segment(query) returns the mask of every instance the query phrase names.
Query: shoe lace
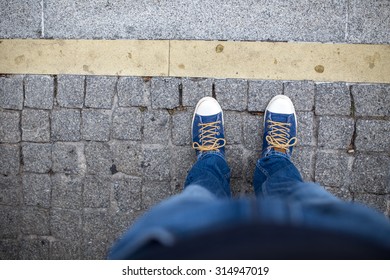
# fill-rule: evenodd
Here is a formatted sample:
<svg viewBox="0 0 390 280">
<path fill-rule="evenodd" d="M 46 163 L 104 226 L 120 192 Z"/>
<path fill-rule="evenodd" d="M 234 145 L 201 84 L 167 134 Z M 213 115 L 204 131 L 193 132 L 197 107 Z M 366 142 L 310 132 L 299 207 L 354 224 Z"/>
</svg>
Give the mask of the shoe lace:
<svg viewBox="0 0 390 280">
<path fill-rule="evenodd" d="M 198 126 L 200 127 L 199 132 L 199 142 L 201 143 L 195 142 L 192 144 L 193 148 L 202 152 L 207 151 L 216 151 L 221 148 L 225 146 L 226 142 L 226 140 L 222 138 L 216 138 L 219 134 L 218 130 L 220 125 L 221 121 L 215 121 L 217 122 L 203 123 L 199 123 Z"/>
<path fill-rule="evenodd" d="M 290 133 L 289 135 L 291 123 L 286 123 L 278 122 L 270 120 L 267 120 L 268 126 L 270 130 L 266 138 L 267 143 L 274 148 L 283 150 L 286 152 L 289 148 L 297 144 L 297 138 L 295 137 L 291 137 L 290 139 Z"/>
</svg>

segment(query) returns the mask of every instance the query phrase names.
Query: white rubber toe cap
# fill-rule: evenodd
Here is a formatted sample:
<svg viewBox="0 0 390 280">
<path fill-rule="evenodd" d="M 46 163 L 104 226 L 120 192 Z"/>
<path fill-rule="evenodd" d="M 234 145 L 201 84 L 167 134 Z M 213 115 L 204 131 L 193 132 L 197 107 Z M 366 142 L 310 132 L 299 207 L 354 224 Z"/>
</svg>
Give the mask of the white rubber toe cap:
<svg viewBox="0 0 390 280">
<path fill-rule="evenodd" d="M 295 114 L 295 111 L 294 106 L 290 98 L 284 95 L 278 95 L 274 97 L 273 97 L 269 103 L 265 111 L 269 111 L 273 113 L 284 114 Z"/>
<path fill-rule="evenodd" d="M 202 116 L 209 116 L 217 114 L 221 112 L 223 110 L 222 109 L 218 102 L 214 98 L 210 97 L 205 97 L 198 101 L 196 108 L 195 109 L 195 113 Z"/>
</svg>

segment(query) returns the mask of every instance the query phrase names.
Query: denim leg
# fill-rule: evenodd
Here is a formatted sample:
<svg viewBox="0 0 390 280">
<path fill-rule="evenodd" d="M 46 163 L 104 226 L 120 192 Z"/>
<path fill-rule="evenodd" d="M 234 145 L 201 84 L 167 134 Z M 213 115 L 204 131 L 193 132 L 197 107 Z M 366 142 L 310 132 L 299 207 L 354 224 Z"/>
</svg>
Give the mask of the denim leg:
<svg viewBox="0 0 390 280">
<path fill-rule="evenodd" d="M 230 184 L 230 169 L 224 157 L 216 152 L 208 152 L 200 155 L 197 161 L 194 165 L 189 172 L 184 185 L 184 188 L 186 188 L 190 185 L 197 185 L 202 187 L 206 189 L 219 198 L 227 198 L 231 197 Z"/>
</svg>

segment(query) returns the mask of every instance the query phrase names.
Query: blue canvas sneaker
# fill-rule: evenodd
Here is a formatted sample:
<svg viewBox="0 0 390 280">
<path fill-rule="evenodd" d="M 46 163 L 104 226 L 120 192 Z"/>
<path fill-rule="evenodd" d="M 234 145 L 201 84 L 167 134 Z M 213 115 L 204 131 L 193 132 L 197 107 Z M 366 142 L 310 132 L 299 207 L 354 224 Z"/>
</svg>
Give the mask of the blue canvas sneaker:
<svg viewBox="0 0 390 280">
<path fill-rule="evenodd" d="M 199 157 L 201 154 L 209 152 L 215 152 L 221 154 L 223 157 L 225 152 L 224 147 L 226 143 L 224 133 L 224 126 L 223 114 L 222 109 L 218 102 L 214 98 L 210 97 L 204 97 L 197 103 L 193 117 L 192 126 L 192 139 L 193 143 L 192 146 L 196 151 L 196 155 Z"/>
<path fill-rule="evenodd" d="M 265 113 L 262 157 L 265 157 L 274 154 L 278 154 L 290 158 L 293 150 L 293 146 L 297 143 L 297 123 L 295 110 L 292 101 L 286 95 L 277 95 L 271 100 L 266 109 Z"/>
</svg>

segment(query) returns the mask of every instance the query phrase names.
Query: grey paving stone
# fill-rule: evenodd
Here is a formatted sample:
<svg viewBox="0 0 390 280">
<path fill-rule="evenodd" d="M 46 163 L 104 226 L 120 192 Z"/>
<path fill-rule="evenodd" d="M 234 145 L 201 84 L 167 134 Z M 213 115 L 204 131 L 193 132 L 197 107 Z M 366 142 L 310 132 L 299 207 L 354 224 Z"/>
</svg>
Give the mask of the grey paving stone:
<svg viewBox="0 0 390 280">
<path fill-rule="evenodd" d="M 109 220 L 111 221 L 110 226 L 109 233 L 109 237 L 111 241 L 110 244 L 113 244 L 116 240 L 122 236 L 125 231 L 129 228 L 140 215 L 140 211 L 133 212 L 129 211 L 111 211 L 109 214 Z"/>
<path fill-rule="evenodd" d="M 54 89 L 54 81 L 53 77 L 41 75 L 29 75 L 31 76 L 26 76 L 25 81 L 25 106 L 27 107 L 41 109 L 52 109 L 53 105 Z"/>
<path fill-rule="evenodd" d="M 22 131 L 22 141 L 43 142 L 50 142 L 50 115 L 49 111 L 41 110 L 27 109 L 27 108 L 22 111 L 21 127 Z"/>
<path fill-rule="evenodd" d="M 144 119 L 144 128 L 143 133 L 144 137 L 143 142 L 146 144 L 151 144 L 168 143 L 169 139 L 171 136 L 170 130 L 171 118 L 170 114 L 165 110 L 149 110 L 144 113 L 143 121 Z"/>
<path fill-rule="evenodd" d="M 348 202 L 352 202 L 353 200 L 353 194 L 348 188 L 344 187 L 338 188 L 340 187 L 325 187 L 326 190 L 335 196 L 343 200 Z"/>
<path fill-rule="evenodd" d="M 384 120 L 357 120 L 356 125 L 356 133 L 355 146 L 358 151 L 379 151 L 388 152 L 390 149 L 390 142 L 386 140 L 390 134 L 390 129 L 389 122 Z"/>
<path fill-rule="evenodd" d="M 225 80 L 215 80 L 214 84 L 215 86 L 215 90 L 216 98 L 221 106 L 223 110 L 230 110 L 243 111 L 247 109 L 248 103 L 248 82 L 245 80 L 241 80 L 227 79 Z"/>
<path fill-rule="evenodd" d="M 280 81 L 249 81 L 248 96 L 248 111 L 259 111 L 264 112 L 268 104 L 275 95 L 283 94 L 283 83 Z"/>
<path fill-rule="evenodd" d="M 92 108 L 109 109 L 112 107 L 112 103 L 115 92 L 115 89 L 117 81 L 117 77 L 101 76 L 86 76 L 86 85 L 85 106 Z"/>
<path fill-rule="evenodd" d="M 254 196 L 253 186 L 251 184 L 240 178 L 231 178 L 230 182 L 231 190 L 231 194 L 233 198 L 238 198 L 243 197 Z"/>
<path fill-rule="evenodd" d="M 55 207 L 67 209 L 73 209 L 77 210 L 82 208 L 82 189 L 83 181 L 82 177 L 60 174 L 56 173 L 52 178 L 52 207 Z"/>
<path fill-rule="evenodd" d="M 314 131 L 315 122 L 314 117 L 314 113 L 312 112 L 300 112 L 298 113 L 297 114 L 297 136 L 298 140 L 297 145 L 300 146 L 314 146 L 315 144 Z"/>
<path fill-rule="evenodd" d="M 57 239 L 76 242 L 82 238 L 82 212 L 78 210 L 61 209 L 53 208 L 50 213 L 50 231 L 51 235 Z"/>
<path fill-rule="evenodd" d="M 240 113 L 232 111 L 224 111 L 224 119 L 225 139 L 228 144 L 238 144 L 242 143 L 243 126 L 242 115 Z"/>
<path fill-rule="evenodd" d="M 357 116 L 390 116 L 390 85 L 359 85 L 353 85 L 351 89 L 354 98 L 355 114 Z"/>
<path fill-rule="evenodd" d="M 46 143 L 48 144 L 36 143 L 23 143 L 22 145 L 23 167 L 23 171 L 27 172 L 46 173 L 50 171 L 52 166 L 52 144 Z"/>
<path fill-rule="evenodd" d="M 38 237 L 36 238 L 28 238 L 22 239 L 21 244 L 21 248 L 20 255 L 21 259 L 26 260 L 48 260 L 49 258 L 49 252 L 50 244 L 48 240 L 46 238 L 42 237 Z"/>
<path fill-rule="evenodd" d="M 259 151 L 247 150 L 244 153 L 244 164 L 245 178 L 245 182 L 250 184 L 252 192 L 253 192 L 253 186 L 252 186 L 255 168 L 258 160 L 260 157 L 260 153 Z"/>
<path fill-rule="evenodd" d="M 109 110 L 90 109 L 86 109 L 82 111 L 82 135 L 84 140 L 101 141 L 107 141 L 110 139 L 110 135 L 111 111 Z"/>
<path fill-rule="evenodd" d="M 111 175 L 112 173 L 113 162 L 111 149 L 108 143 L 96 142 L 88 142 L 85 147 L 85 154 L 87 165 L 87 173 L 92 174 Z"/>
<path fill-rule="evenodd" d="M 34 207 L 29 207 L 21 210 L 22 221 L 21 226 L 21 230 L 22 234 L 29 235 L 50 235 L 49 222 L 49 214 L 48 210 L 38 208 Z"/>
<path fill-rule="evenodd" d="M 35 206 L 39 207 L 48 208 L 51 206 L 51 177 L 47 174 L 38 174 L 24 173 L 22 177 L 23 193 L 23 200 L 25 205 L 30 206 Z"/>
<path fill-rule="evenodd" d="M 119 174 L 113 178 L 113 186 L 114 198 L 120 211 L 135 211 L 141 209 L 141 198 L 142 182 L 140 178 Z"/>
<path fill-rule="evenodd" d="M 335 187 L 344 187 L 349 185 L 349 176 L 350 176 L 353 159 L 353 157 L 344 152 L 337 152 L 331 151 L 331 152 L 319 150 L 317 153 L 316 165 L 315 174 L 315 181 L 319 183 L 324 186 Z"/>
<path fill-rule="evenodd" d="M 20 161 L 20 147 L 17 145 L 12 145 L 0 144 L 0 174 L 6 176 L 19 173 Z"/>
<path fill-rule="evenodd" d="M 349 90 L 346 84 L 342 83 L 322 83 L 320 84 L 316 84 L 315 110 L 317 115 L 347 115 L 347 116 L 351 114 L 351 102 Z"/>
<path fill-rule="evenodd" d="M 13 75 L 8 77 L 0 77 L 0 107 L 6 109 L 11 109 L 22 110 L 23 106 L 23 76 L 17 75 Z"/>
<path fill-rule="evenodd" d="M 129 2 L 77 2 L 78 5 L 70 5 L 68 1 L 59 3 L 52 0 L 48 0 L 46 4 L 45 23 L 45 33 L 46 37 L 65 38 L 95 38 L 116 39 L 120 38 L 133 39 L 179 39 L 214 40 L 291 41 L 305 41 L 338 42 L 343 41 L 345 37 L 345 21 L 347 8 L 346 1 L 335 1 L 327 0 L 319 2 L 311 2 L 309 6 L 306 0 L 273 1 L 236 1 L 223 4 L 219 2 L 212 1 L 192 2 L 181 0 L 162 2 L 152 5 L 148 2 L 140 2 L 135 5 Z"/>
<path fill-rule="evenodd" d="M 20 112 L 14 111 L 0 111 L 0 142 L 16 143 L 20 141 L 21 140 L 20 125 L 19 127 L 20 121 Z"/>
<path fill-rule="evenodd" d="M 51 242 L 50 257 L 51 260 L 80 260 L 81 256 L 80 250 L 81 246 L 80 245 L 80 241 L 77 242 L 73 241 L 53 241 L 55 242 Z"/>
<path fill-rule="evenodd" d="M 141 131 L 142 129 L 142 115 L 141 111 L 137 108 L 116 108 L 113 114 L 112 129 L 112 137 L 116 139 L 125 140 L 142 140 L 142 135 Z"/>
<path fill-rule="evenodd" d="M 173 114 L 172 119 L 172 141 L 174 145 L 191 145 L 192 141 L 191 134 L 191 129 L 193 113 L 189 110 L 186 110 L 182 111 L 177 111 Z"/>
<path fill-rule="evenodd" d="M 379 1 L 370 1 L 358 0 L 356 1 L 352 1 L 349 5 L 348 28 L 347 41 L 355 43 L 390 43 L 390 35 L 387 28 L 390 26 L 390 2 L 385 0 Z"/>
<path fill-rule="evenodd" d="M 83 174 L 86 170 L 85 158 L 84 153 L 84 143 L 73 143 L 55 142 L 52 147 L 52 161 L 53 163 L 52 168 L 53 172 L 63 173 L 68 174 Z"/>
<path fill-rule="evenodd" d="M 58 110 L 53 110 L 51 113 L 51 139 L 54 141 L 79 141 L 81 138 L 80 129 L 81 119 L 81 115 L 79 110 L 75 109 L 62 109 Z"/>
<path fill-rule="evenodd" d="M 235 145 L 227 145 L 225 148 L 226 159 L 231 170 L 231 178 L 238 178 L 242 177 L 243 171 L 244 158 L 243 157 L 243 149 L 241 146 Z"/>
<path fill-rule="evenodd" d="M 171 187 L 170 182 L 166 182 L 158 181 L 160 182 L 152 181 L 146 181 L 143 183 L 142 192 L 142 208 L 144 209 L 148 209 L 167 198 L 171 196 Z"/>
<path fill-rule="evenodd" d="M 246 148 L 252 150 L 256 150 L 260 151 L 262 148 L 263 135 L 264 123 L 264 117 L 261 115 L 252 115 L 248 114 L 243 116 L 243 143 Z"/>
<path fill-rule="evenodd" d="M 141 172 L 140 159 L 142 155 L 142 151 L 141 146 L 138 142 L 122 141 L 123 142 L 111 142 L 110 147 L 112 152 L 113 164 L 111 168 L 111 173 L 114 174 L 114 172 L 121 172 L 125 174 L 136 176 L 140 176 Z"/>
<path fill-rule="evenodd" d="M 346 117 L 330 116 L 319 116 L 318 142 L 318 146 L 322 148 L 335 149 L 342 149 L 347 150 L 351 143 L 354 130 L 354 119 Z"/>
<path fill-rule="evenodd" d="M 57 79 L 57 93 L 56 100 L 58 105 L 62 107 L 71 108 L 82 108 L 84 104 L 84 96 L 85 88 L 84 90 L 85 76 L 69 75 L 59 75 Z"/>
<path fill-rule="evenodd" d="M 284 82 L 284 94 L 289 97 L 292 101 L 294 105 L 296 111 L 312 111 L 314 108 L 315 85 L 312 81 L 294 81 L 290 82 Z"/>
<path fill-rule="evenodd" d="M 382 195 L 371 194 L 365 193 L 355 193 L 354 196 L 354 201 L 360 203 L 362 203 L 367 206 L 376 210 L 381 213 L 385 213 L 387 210 L 387 205 L 386 196 Z"/>
<path fill-rule="evenodd" d="M 110 221 L 108 220 L 109 216 L 105 209 L 101 210 L 93 209 L 85 209 L 83 217 L 84 221 L 83 230 L 83 234 L 82 259 L 105 259 L 107 255 L 107 251 L 110 245 L 109 241 L 109 225 Z"/>
<path fill-rule="evenodd" d="M 0 22 L 0 38 L 40 38 L 42 34 L 41 35 L 41 30 L 42 16 L 41 9 L 42 9 L 40 1 L 28 2 L 21 0 L 16 0 L 14 1 L 6 1 L 2 2 L 2 7 L 0 10 L 0 18 L 2 19 Z M 25 57 L 19 58 L 25 60 Z"/>
<path fill-rule="evenodd" d="M 19 260 L 20 244 L 19 240 L 15 240 L 7 239 L 5 240 L 0 240 L 0 260 Z"/>
<path fill-rule="evenodd" d="M 169 151 L 165 146 L 165 148 L 149 147 L 145 146 L 143 149 L 143 159 L 141 165 L 143 172 L 143 176 L 147 177 L 150 180 L 165 181 L 170 179 L 170 168 L 169 164 L 171 157 Z"/>
<path fill-rule="evenodd" d="M 212 79 L 202 79 L 188 78 L 184 78 L 186 79 L 182 79 L 182 100 L 183 106 L 190 106 L 195 107 L 199 100 L 204 97 L 207 96 L 211 96 L 212 94 L 212 86 L 213 82 Z"/>
<path fill-rule="evenodd" d="M 314 180 L 313 176 L 314 172 L 314 156 L 315 152 L 314 152 L 313 148 L 307 147 L 294 147 L 292 156 L 292 160 L 297 169 L 299 170 L 304 181 L 310 181 L 310 182 Z"/>
<path fill-rule="evenodd" d="M 7 225 L 5 226 L 1 226 L 0 229 L 0 238 L 4 239 L 6 238 L 10 238 L 14 239 L 17 238 L 20 232 L 20 226 L 21 220 L 20 213 L 18 209 L 12 206 L 6 206 L 0 205 L 0 224 L 3 225 Z"/>
<path fill-rule="evenodd" d="M 3 205 L 18 206 L 20 203 L 22 195 L 21 186 L 21 177 L 19 176 L 0 176 L 0 204 Z"/>
<path fill-rule="evenodd" d="M 353 167 L 353 172 L 351 175 L 351 190 L 354 192 L 364 193 L 362 192 L 381 194 L 390 193 L 390 172 L 389 174 L 390 166 L 390 156 L 384 154 L 382 155 L 374 155 L 358 154 L 354 162 Z"/>
<path fill-rule="evenodd" d="M 172 78 L 153 78 L 151 81 L 151 94 L 152 108 L 155 109 L 161 108 L 172 109 L 179 106 L 179 91 L 180 79 Z"/>
<path fill-rule="evenodd" d="M 105 208 L 109 207 L 110 201 L 110 195 L 111 177 L 107 176 L 93 176 L 89 175 L 84 178 L 83 197 L 83 206 L 87 208 Z"/>
<path fill-rule="evenodd" d="M 150 105 L 150 82 L 145 80 L 140 77 L 119 77 L 117 88 L 118 92 L 118 100 L 119 106 L 125 107 L 138 106 L 145 106 L 145 107 Z"/>
<path fill-rule="evenodd" d="M 171 172 L 172 180 L 179 183 L 184 181 L 189 171 L 192 167 L 196 160 L 196 155 L 195 151 L 192 147 L 188 146 L 174 146 L 171 151 L 171 157 L 170 161 L 171 165 Z M 180 184 L 180 188 L 182 188 L 184 184 Z"/>
</svg>

